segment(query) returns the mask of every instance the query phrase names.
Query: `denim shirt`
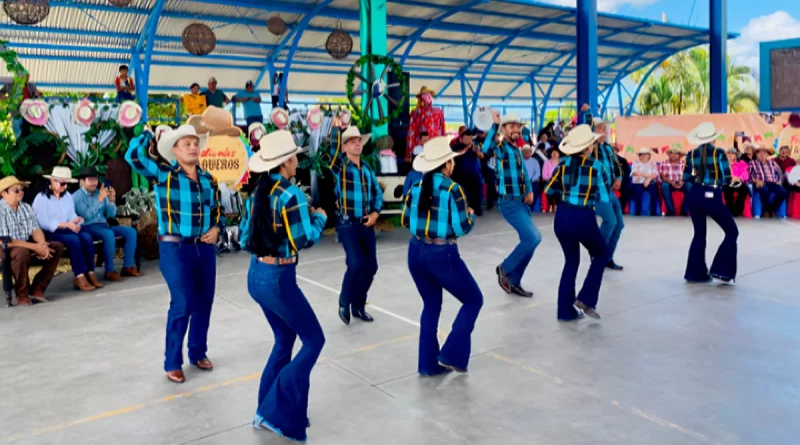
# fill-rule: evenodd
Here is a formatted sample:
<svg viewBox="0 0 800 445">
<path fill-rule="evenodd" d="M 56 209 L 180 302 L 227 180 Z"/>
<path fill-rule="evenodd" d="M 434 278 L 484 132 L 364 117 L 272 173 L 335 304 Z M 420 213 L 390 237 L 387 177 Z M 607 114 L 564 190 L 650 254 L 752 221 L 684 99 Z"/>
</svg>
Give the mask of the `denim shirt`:
<svg viewBox="0 0 800 445">
<path fill-rule="evenodd" d="M 75 206 L 75 213 L 84 219 L 84 224 L 87 225 L 107 222 L 107 218 L 112 218 L 116 216 L 117 212 L 117 206 L 111 202 L 107 196 L 102 202 L 98 201 L 99 191 L 96 190 L 91 196 L 83 187 L 73 195 Z"/>
</svg>

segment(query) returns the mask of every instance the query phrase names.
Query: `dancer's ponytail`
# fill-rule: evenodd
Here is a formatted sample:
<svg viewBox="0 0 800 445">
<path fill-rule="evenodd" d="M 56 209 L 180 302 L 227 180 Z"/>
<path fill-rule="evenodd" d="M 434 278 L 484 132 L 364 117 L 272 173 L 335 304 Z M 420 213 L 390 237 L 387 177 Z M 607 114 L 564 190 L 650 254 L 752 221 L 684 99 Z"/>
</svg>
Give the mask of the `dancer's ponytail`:
<svg viewBox="0 0 800 445">
<path fill-rule="evenodd" d="M 273 212 L 270 194 L 274 186 L 276 181 L 270 177 L 269 173 L 263 173 L 256 183 L 255 189 L 249 202 L 250 208 L 250 222 L 248 226 L 249 231 L 245 247 L 247 251 L 259 257 L 268 256 L 277 256 L 279 248 L 282 242 L 282 238 L 273 229 L 274 225 Z"/>
<path fill-rule="evenodd" d="M 443 164 L 435 169 L 424 174 L 420 192 L 420 197 L 418 205 L 419 210 L 424 214 L 427 214 L 430 210 L 432 205 L 433 179 L 435 173 L 440 173 L 444 168 L 446 164 Z"/>
</svg>

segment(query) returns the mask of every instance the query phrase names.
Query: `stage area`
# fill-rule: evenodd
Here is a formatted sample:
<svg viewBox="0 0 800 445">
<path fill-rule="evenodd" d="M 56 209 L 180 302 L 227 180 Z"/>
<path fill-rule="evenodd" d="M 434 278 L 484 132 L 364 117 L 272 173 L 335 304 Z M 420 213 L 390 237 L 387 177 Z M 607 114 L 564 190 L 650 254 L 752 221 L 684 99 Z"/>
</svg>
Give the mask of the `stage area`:
<svg viewBox="0 0 800 445">
<path fill-rule="evenodd" d="M 407 231 L 399 229 L 378 239 L 380 268 L 367 307 L 377 321 L 369 326 L 356 320 L 347 328 L 337 317 L 338 290 L 345 265 L 343 251 L 330 237 L 302 255 L 297 280 L 316 311 L 328 339 L 312 378 L 309 444 L 450 445 L 485 444 L 797 444 L 800 413 L 800 225 L 793 221 L 740 219 L 738 286 L 686 285 L 682 278 L 692 226 L 687 218 L 628 217 L 616 259 L 626 270 L 606 273 L 598 309 L 604 320 L 563 324 L 556 322 L 556 290 L 564 258 L 552 230 L 552 215 L 534 217 L 545 237 L 522 284 L 536 293 L 532 300 L 505 295 L 497 286 L 494 268 L 516 243 L 515 235 L 495 211 L 480 219 L 475 232 L 460 242 L 461 252 L 484 292 L 484 306 L 474 336 L 470 374 L 423 379 L 416 374 L 418 320 L 422 304 L 406 267 Z M 241 253 L 220 257 L 208 353 L 217 368 L 206 374 L 186 365 L 187 383 L 178 386 L 165 380 L 162 365 L 168 293 L 155 261 L 144 263 L 146 276 L 84 295 L 72 291 L 70 276 L 56 277 L 50 304 L 0 310 L 0 444 L 97 445 L 159 444 L 239 445 L 287 443 L 270 433 L 252 430 L 258 380 L 272 345 L 272 332 L 245 288 L 249 255 Z M 440 329 L 445 335 L 457 309 L 456 300 L 446 294 Z M 712 224 L 709 231 L 709 246 L 715 248 L 723 234 Z"/>
</svg>

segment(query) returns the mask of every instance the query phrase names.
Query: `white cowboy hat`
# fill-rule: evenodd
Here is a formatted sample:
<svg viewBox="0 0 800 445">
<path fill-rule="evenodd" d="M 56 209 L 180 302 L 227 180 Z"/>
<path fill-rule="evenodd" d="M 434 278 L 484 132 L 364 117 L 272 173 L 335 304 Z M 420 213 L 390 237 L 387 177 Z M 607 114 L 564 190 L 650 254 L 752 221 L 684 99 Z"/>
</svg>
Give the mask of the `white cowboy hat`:
<svg viewBox="0 0 800 445">
<path fill-rule="evenodd" d="M 525 151 L 528 150 L 532 152 L 533 150 L 532 146 L 528 144 L 524 144 L 521 148 L 521 151 Z"/>
<path fill-rule="evenodd" d="M 162 124 L 163 125 L 158 125 L 155 130 L 154 135 L 156 142 L 160 140 L 163 133 L 168 131 L 172 131 L 172 127 L 171 126 Z"/>
<path fill-rule="evenodd" d="M 572 155 L 584 151 L 603 135 L 594 133 L 589 125 L 585 124 L 581 124 L 571 130 L 562 141 L 559 146 L 559 150 L 566 155 Z"/>
<path fill-rule="evenodd" d="M 501 119 L 501 126 L 506 124 L 513 123 L 521 124 L 521 121 L 517 113 L 510 113 L 506 115 L 504 115 Z"/>
<path fill-rule="evenodd" d="M 287 130 L 278 130 L 264 136 L 259 141 L 260 150 L 251 157 L 248 163 L 249 168 L 252 173 L 259 173 L 269 171 L 279 166 L 295 155 L 304 153 L 309 149 L 297 147 L 291 132 Z"/>
<path fill-rule="evenodd" d="M 25 120 L 35 126 L 44 126 L 49 118 L 49 108 L 46 102 L 36 99 L 25 99 L 20 106 L 20 113 Z"/>
<path fill-rule="evenodd" d="M 324 117 L 321 108 L 312 108 L 308 111 L 307 118 L 307 122 L 308 126 L 312 131 L 318 129 L 321 125 Z"/>
<path fill-rule="evenodd" d="M 637 155 L 652 155 L 653 151 L 649 148 L 645 147 L 644 148 L 640 148 L 637 153 Z"/>
<path fill-rule="evenodd" d="M 76 123 L 80 125 L 90 127 L 96 116 L 96 112 L 93 106 L 88 99 L 84 99 L 83 101 L 73 107 L 73 118 Z"/>
<path fill-rule="evenodd" d="M 72 171 L 67 167 L 61 166 L 57 166 L 53 168 L 51 175 L 43 175 L 44 178 L 48 179 L 52 179 L 64 182 L 71 183 L 79 182 L 72 177 Z"/>
<path fill-rule="evenodd" d="M 359 130 L 357 126 L 349 126 L 342 134 L 341 140 L 343 144 L 349 140 L 353 138 L 358 137 L 362 139 L 362 144 L 366 144 L 369 140 L 371 136 L 371 134 L 362 135 Z"/>
<path fill-rule="evenodd" d="M 176 158 L 172 150 L 179 140 L 185 137 L 192 137 L 200 140 L 195 128 L 189 124 L 185 124 L 175 129 L 162 132 L 160 138 L 157 143 L 158 151 L 161 156 L 168 161 L 174 161 Z"/>
<path fill-rule="evenodd" d="M 288 112 L 284 109 L 280 108 L 274 108 L 271 113 L 271 120 L 273 124 L 275 124 L 278 129 L 286 128 L 289 124 L 289 116 Z"/>
<path fill-rule="evenodd" d="M 712 122 L 706 122 L 701 124 L 693 130 L 687 134 L 687 140 L 690 144 L 699 145 L 714 142 L 720 134 L 722 134 L 723 129 L 717 130 Z"/>
<path fill-rule="evenodd" d="M 601 125 L 606 125 L 606 123 L 603 119 L 598 117 L 594 117 L 592 121 L 592 126 L 595 127 Z"/>
<path fill-rule="evenodd" d="M 431 171 L 459 155 L 459 153 L 453 151 L 450 146 L 450 139 L 446 136 L 441 136 L 432 139 L 425 144 L 421 154 L 417 155 L 413 162 L 413 166 L 414 170 L 424 173 Z"/>
<path fill-rule="evenodd" d="M 490 107 L 479 107 L 473 115 L 473 120 L 475 127 L 483 131 L 487 131 L 491 128 L 494 123 L 493 119 L 492 110 Z"/>
<path fill-rule="evenodd" d="M 128 128 L 136 126 L 140 122 L 142 115 L 142 109 L 135 101 L 125 101 L 120 106 L 117 119 L 119 124 L 123 127 Z"/>
</svg>

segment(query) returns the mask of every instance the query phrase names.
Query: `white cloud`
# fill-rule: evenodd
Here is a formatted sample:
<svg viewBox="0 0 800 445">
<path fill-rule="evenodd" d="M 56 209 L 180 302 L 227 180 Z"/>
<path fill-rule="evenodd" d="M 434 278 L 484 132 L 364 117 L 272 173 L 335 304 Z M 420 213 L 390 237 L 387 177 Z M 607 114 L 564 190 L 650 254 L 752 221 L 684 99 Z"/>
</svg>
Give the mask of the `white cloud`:
<svg viewBox="0 0 800 445">
<path fill-rule="evenodd" d="M 636 137 L 658 137 L 679 136 L 683 136 L 687 133 L 664 125 L 659 123 L 653 123 L 647 127 L 640 130 L 636 133 Z"/>
<path fill-rule="evenodd" d="M 780 40 L 800 37 L 800 22 L 784 11 L 778 11 L 771 14 L 751 19 L 748 23 L 740 32 L 740 37 L 728 41 L 727 48 L 734 64 L 749 66 L 756 74 L 759 70 L 759 42 Z"/>
<path fill-rule="evenodd" d="M 618 11 L 622 6 L 627 5 L 634 7 L 644 7 L 658 2 L 660 0 L 598 0 L 598 11 L 612 13 Z M 576 0 L 543 0 L 542 2 L 556 5 L 565 6 L 576 7 Z"/>
</svg>

